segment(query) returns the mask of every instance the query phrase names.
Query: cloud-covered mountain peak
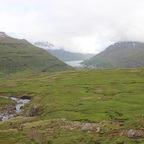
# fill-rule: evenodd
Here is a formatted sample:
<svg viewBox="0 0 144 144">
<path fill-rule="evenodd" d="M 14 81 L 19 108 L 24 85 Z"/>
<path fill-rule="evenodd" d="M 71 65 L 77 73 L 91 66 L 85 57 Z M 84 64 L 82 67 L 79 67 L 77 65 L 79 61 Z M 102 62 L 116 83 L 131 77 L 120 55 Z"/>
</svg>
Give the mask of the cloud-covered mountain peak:
<svg viewBox="0 0 144 144">
<path fill-rule="evenodd" d="M 41 43 L 39 40 L 38 42 L 34 42 L 34 45 L 38 47 L 46 49 L 50 49 L 54 47 L 54 45 L 48 42 L 41 41 Z"/>
<path fill-rule="evenodd" d="M 5 32 L 0 32 L 0 38 L 9 37 Z"/>
</svg>

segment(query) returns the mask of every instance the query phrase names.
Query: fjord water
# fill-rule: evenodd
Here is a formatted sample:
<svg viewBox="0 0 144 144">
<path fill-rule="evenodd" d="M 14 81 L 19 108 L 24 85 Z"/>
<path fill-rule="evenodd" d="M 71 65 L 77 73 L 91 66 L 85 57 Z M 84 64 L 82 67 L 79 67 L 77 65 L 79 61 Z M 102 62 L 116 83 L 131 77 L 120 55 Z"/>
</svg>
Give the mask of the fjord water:
<svg viewBox="0 0 144 144">
<path fill-rule="evenodd" d="M 77 61 L 65 61 L 65 63 L 73 67 L 82 67 L 81 62 L 84 60 L 79 60 Z"/>
</svg>

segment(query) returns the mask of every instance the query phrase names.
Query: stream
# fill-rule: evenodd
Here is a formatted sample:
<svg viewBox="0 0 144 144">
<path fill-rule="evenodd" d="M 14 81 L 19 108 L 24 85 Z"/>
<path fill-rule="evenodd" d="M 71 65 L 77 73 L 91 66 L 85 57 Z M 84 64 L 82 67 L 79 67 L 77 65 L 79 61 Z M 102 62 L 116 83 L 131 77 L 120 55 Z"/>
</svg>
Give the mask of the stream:
<svg viewBox="0 0 144 144">
<path fill-rule="evenodd" d="M 13 117 L 19 113 L 24 105 L 28 103 L 29 103 L 30 99 L 20 99 L 13 97 L 4 96 L 0 96 L 0 98 L 9 98 L 14 101 L 16 102 L 15 106 L 14 106 L 10 109 L 5 109 L 7 110 L 0 111 L 0 121 L 3 121 Z"/>
</svg>

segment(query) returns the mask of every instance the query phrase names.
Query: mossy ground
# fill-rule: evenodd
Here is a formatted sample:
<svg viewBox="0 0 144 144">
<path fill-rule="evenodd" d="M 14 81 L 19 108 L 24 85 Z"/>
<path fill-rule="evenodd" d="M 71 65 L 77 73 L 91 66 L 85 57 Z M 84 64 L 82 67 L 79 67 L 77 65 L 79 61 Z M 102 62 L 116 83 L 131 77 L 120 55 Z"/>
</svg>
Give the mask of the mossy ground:
<svg viewBox="0 0 144 144">
<path fill-rule="evenodd" d="M 102 143 L 111 144 L 131 144 L 144 143 L 144 139 L 131 139 L 127 137 L 127 131 L 131 129 L 144 130 L 144 108 L 143 104 L 144 98 L 144 69 L 107 69 L 103 70 L 86 70 L 66 72 L 50 73 L 52 74 L 45 73 L 30 75 L 15 74 L 9 75 L 1 76 L 0 81 L 0 94 L 3 95 L 19 97 L 26 96 L 32 97 L 29 104 L 25 105 L 21 117 L 16 117 L 0 123 L 0 144 L 11 143 L 25 143 L 29 144 L 34 143 L 63 144 L 73 144 L 77 143 L 82 144 L 104 144 Z M 50 123 L 55 119 L 59 119 L 62 118 L 66 118 L 67 120 L 72 122 L 77 121 L 85 123 L 98 123 L 104 121 L 105 125 L 101 127 L 101 129 L 99 133 L 81 131 L 77 129 L 72 130 L 62 129 L 61 126 L 61 122 L 57 121 L 54 125 Z M 32 104 L 38 112 L 33 116 L 29 116 Z"/>
</svg>

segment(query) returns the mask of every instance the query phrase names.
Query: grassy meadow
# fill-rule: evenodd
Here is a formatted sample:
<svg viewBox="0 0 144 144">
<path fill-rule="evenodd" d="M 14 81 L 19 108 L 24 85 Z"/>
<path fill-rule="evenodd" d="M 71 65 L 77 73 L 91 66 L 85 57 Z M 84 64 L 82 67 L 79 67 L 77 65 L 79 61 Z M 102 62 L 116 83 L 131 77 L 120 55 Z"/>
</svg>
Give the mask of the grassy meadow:
<svg viewBox="0 0 144 144">
<path fill-rule="evenodd" d="M 0 75 L 0 96 L 13 96 L 19 98 L 25 96 L 31 98 L 31 102 L 24 106 L 20 116 L 10 119 L 6 121 L 0 122 L 0 144 L 77 144 L 144 144 L 144 139 L 142 138 L 132 139 L 127 136 L 128 131 L 132 129 L 135 130 L 144 131 L 144 69 L 102 69 L 97 70 L 85 70 L 65 72 L 49 73 L 44 73 L 31 75 L 29 74 L 25 75 L 20 73 L 5 75 Z M 90 125 L 96 122 L 98 131 L 92 130 L 85 130 L 82 128 L 85 124 Z M 0 109 L 11 102 L 9 99 L 0 98 Z"/>
</svg>

